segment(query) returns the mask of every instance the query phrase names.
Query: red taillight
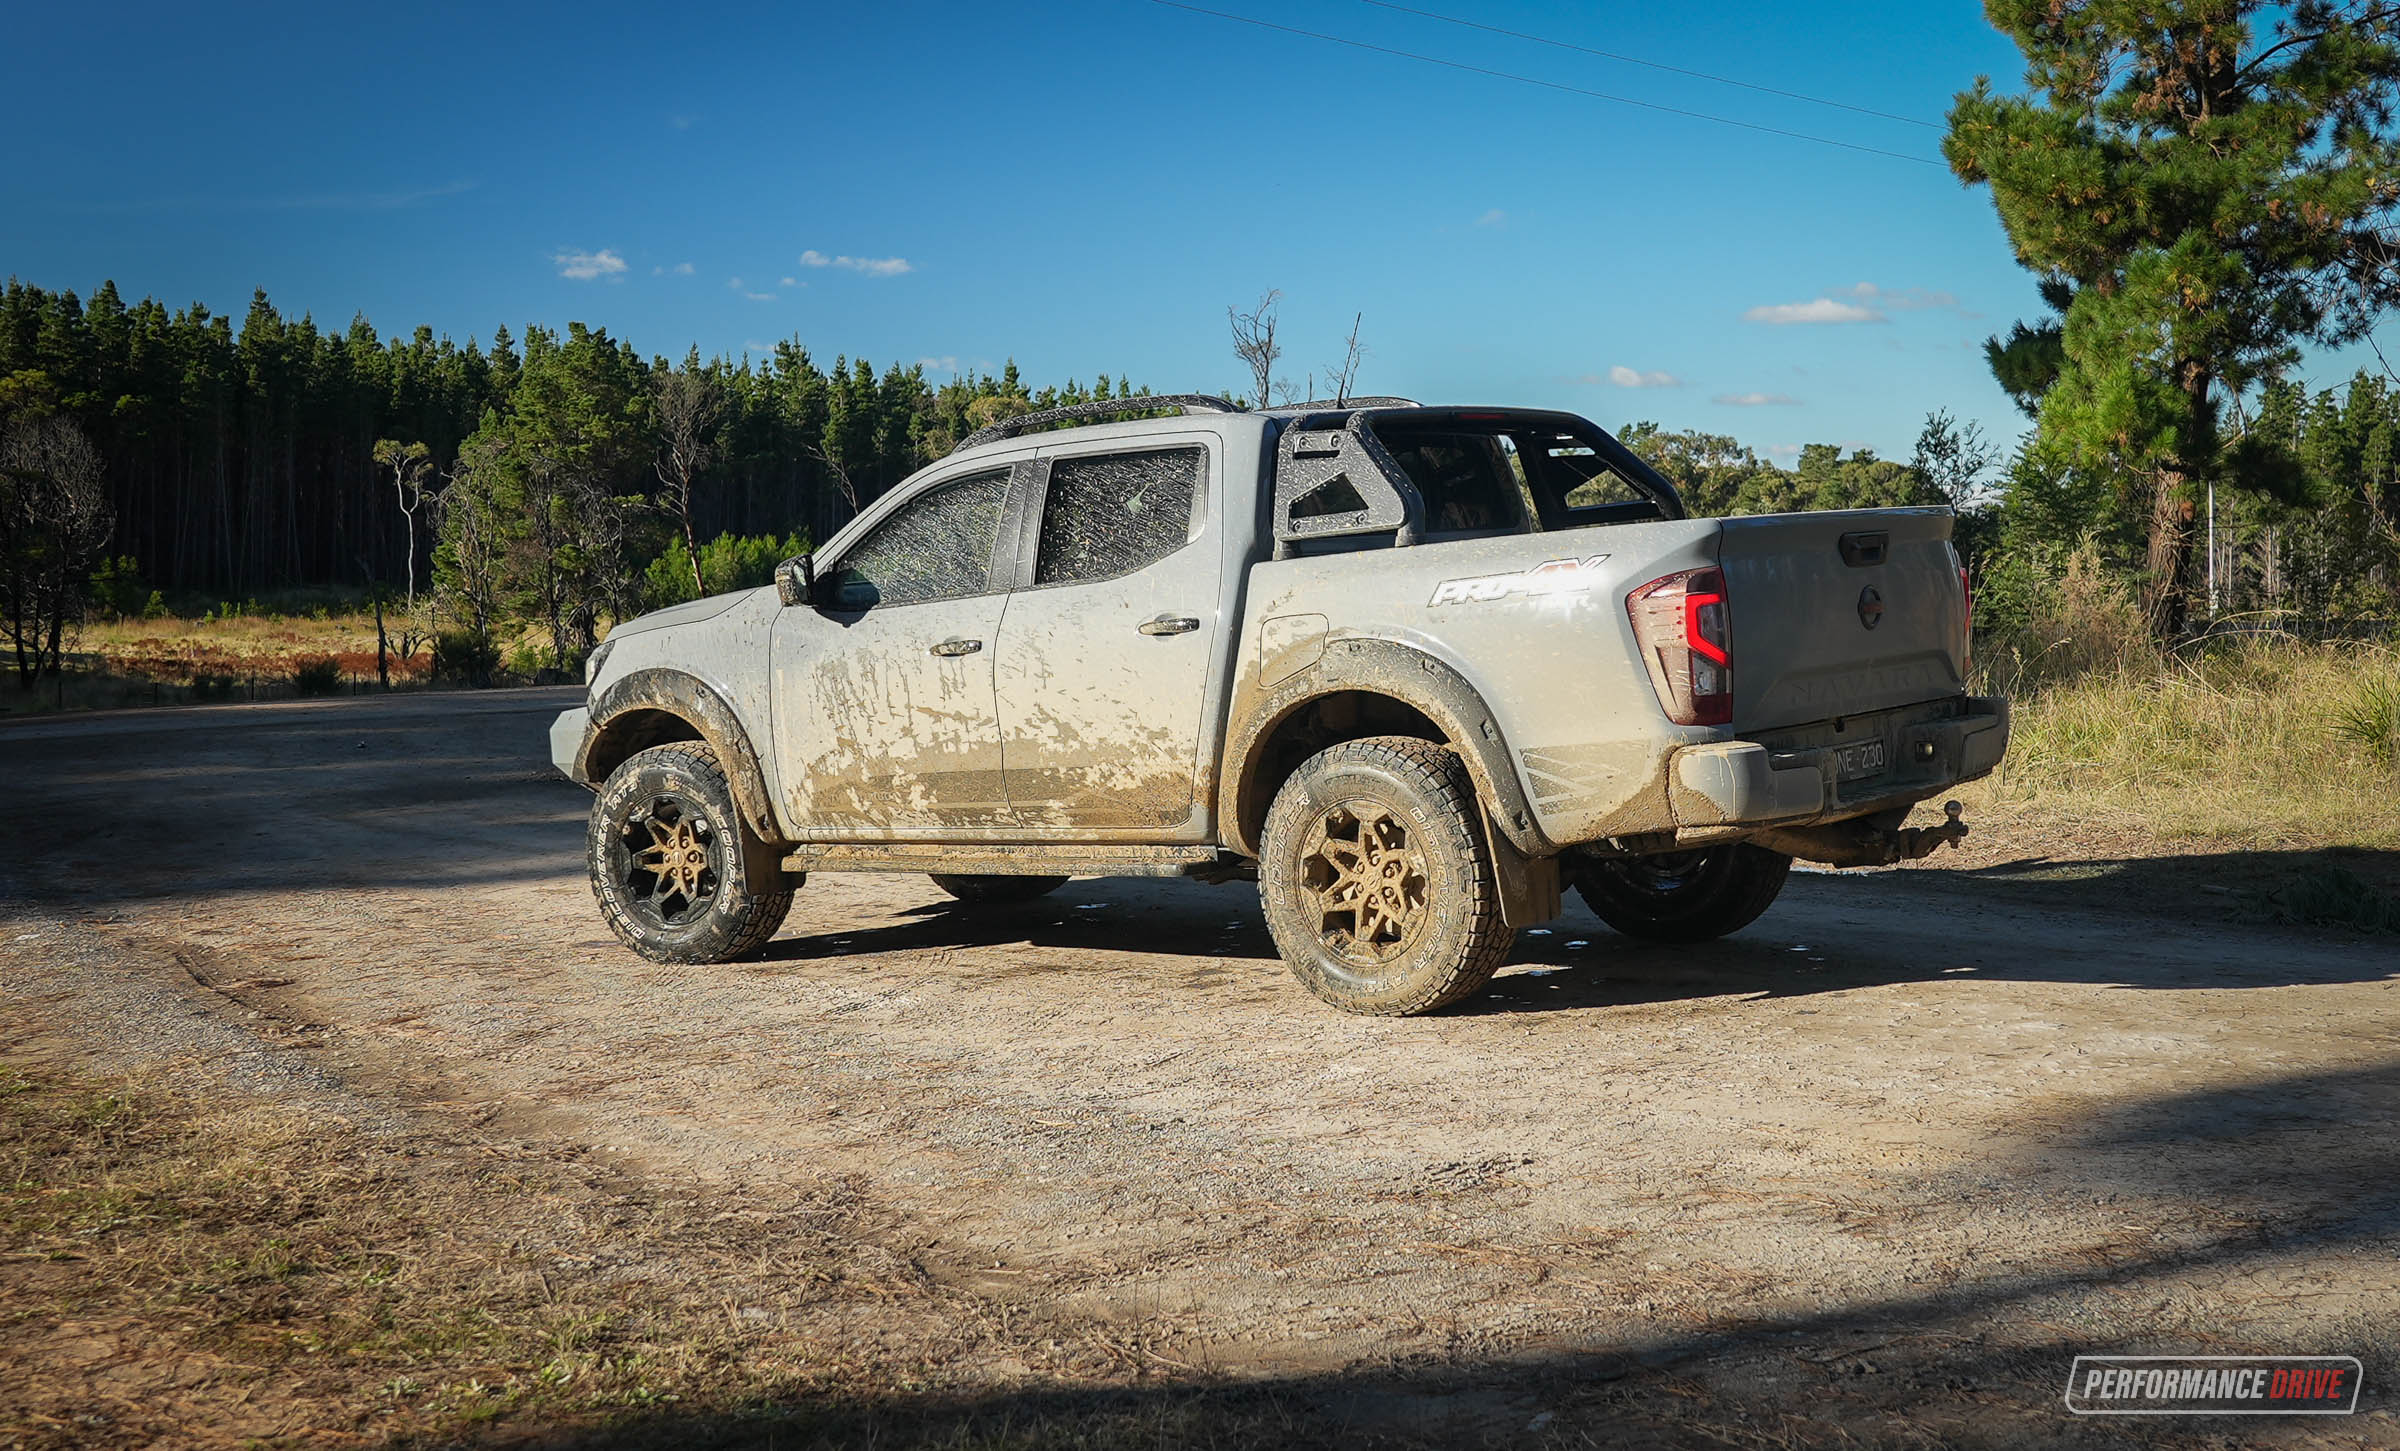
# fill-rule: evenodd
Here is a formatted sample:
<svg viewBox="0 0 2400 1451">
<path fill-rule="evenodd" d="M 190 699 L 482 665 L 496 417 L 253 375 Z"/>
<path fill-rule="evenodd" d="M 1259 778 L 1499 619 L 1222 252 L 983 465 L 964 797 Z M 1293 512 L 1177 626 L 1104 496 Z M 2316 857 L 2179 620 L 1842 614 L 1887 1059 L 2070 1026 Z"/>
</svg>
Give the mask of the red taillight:
<svg viewBox="0 0 2400 1451">
<path fill-rule="evenodd" d="M 1627 596 L 1629 618 L 1663 708 L 1671 720 L 1685 725 L 1724 725 L 1732 720 L 1732 689 L 1730 615 L 1725 579 L 1717 568 L 1683 571 L 1648 582 Z"/>
</svg>

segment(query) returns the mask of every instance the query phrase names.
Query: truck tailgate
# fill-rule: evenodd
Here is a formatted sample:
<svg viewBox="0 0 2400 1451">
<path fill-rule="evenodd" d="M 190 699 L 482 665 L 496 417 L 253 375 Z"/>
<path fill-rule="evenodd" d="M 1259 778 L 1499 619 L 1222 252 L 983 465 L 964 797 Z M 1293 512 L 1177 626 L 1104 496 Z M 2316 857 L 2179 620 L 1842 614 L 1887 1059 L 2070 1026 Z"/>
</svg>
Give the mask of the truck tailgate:
<svg viewBox="0 0 2400 1451">
<path fill-rule="evenodd" d="M 1893 707 L 1959 693 L 1964 685 L 1966 635 L 1965 600 L 1950 539 L 1954 517 L 1945 508 L 1901 508 L 1725 518 L 1718 551 L 1731 613 L 1735 732 L 1749 733 Z"/>
</svg>

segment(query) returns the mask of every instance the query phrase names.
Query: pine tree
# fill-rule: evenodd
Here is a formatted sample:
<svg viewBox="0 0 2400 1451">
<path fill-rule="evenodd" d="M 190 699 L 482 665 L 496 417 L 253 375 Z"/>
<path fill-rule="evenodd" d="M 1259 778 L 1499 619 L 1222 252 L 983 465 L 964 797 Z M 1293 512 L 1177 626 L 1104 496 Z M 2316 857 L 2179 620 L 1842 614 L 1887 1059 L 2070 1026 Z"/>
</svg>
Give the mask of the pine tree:
<svg viewBox="0 0 2400 1451">
<path fill-rule="evenodd" d="M 2147 523 L 2144 607 L 2154 631 L 2175 632 L 2185 619 L 2196 487 L 2234 477 L 2221 423 L 2227 401 L 2284 373 L 2302 343 L 2335 344 L 2360 337 L 2400 291 L 2382 227 L 2400 196 L 2400 156 L 2390 112 L 2400 65 L 2400 8 L 2313 0 L 2272 7 L 2259 0 L 1986 0 L 1986 15 L 2025 53 L 2027 96 L 1998 96 L 1985 78 L 1954 104 L 1944 154 L 1964 182 L 1987 185 L 2019 259 L 2064 303 L 2055 379 L 2040 391 L 2040 436 L 2076 463 L 2130 480 Z M 2012 389 L 2042 387 L 2042 330 L 1994 348 L 1996 371 Z M 2253 26 L 2274 15 L 2270 39 Z"/>
</svg>

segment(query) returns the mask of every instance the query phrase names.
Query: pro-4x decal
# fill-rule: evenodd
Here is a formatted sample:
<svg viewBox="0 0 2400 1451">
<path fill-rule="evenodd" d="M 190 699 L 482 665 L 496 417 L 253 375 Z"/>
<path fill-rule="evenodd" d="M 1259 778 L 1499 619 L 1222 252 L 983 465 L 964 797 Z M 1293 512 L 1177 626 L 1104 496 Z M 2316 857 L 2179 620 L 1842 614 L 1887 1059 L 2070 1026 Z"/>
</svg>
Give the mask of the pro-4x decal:
<svg viewBox="0 0 2400 1451">
<path fill-rule="evenodd" d="M 1428 604 L 1433 605 L 1496 601 L 1519 596 L 1539 596 L 1588 591 L 1601 583 L 1600 568 L 1610 556 L 1606 553 L 1587 557 L 1554 559 L 1518 572 L 1445 580 L 1437 585 Z"/>
</svg>

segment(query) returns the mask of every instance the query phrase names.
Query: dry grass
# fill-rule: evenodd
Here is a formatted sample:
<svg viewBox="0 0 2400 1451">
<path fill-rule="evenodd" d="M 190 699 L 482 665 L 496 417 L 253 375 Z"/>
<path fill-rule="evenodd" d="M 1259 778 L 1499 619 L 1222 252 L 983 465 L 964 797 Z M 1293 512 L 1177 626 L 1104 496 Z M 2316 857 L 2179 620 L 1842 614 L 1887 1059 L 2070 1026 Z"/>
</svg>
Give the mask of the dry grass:
<svg viewBox="0 0 2400 1451">
<path fill-rule="evenodd" d="M 228 1110 L 158 1092 L 0 1071 L 0 1344 L 0 1443 L 12 1433 L 26 1446 L 279 1443 L 323 1434 L 340 1445 L 450 1436 L 491 1420 L 606 1421 L 702 1393 L 733 1379 L 759 1392 L 807 1397 L 839 1390 L 849 1369 L 793 1325 L 868 1300 L 905 1322 L 906 1301 L 929 1301 L 923 1277 L 847 1236 L 849 1207 L 839 1197 L 731 1206 L 627 1194 L 601 1177 L 544 1158 L 432 1152 L 424 1141 L 387 1141 L 280 1109 Z M 712 1293 L 737 1276 L 752 1292 L 729 1304 Z"/>
<path fill-rule="evenodd" d="M 2010 755 L 1987 789 L 1990 803 L 2067 818 L 2109 820 L 2163 837 L 2262 848 L 2341 845 L 2400 849 L 2400 776 L 2389 735 L 2360 728 L 2378 699 L 2400 695 L 2400 653 L 2381 647 L 2260 640 L 2178 653 L 2145 670 L 2123 667 L 2017 693 Z"/>
<path fill-rule="evenodd" d="M 67 654 L 69 672 L 25 688 L 11 668 L 0 670 L 0 713 L 127 708 L 290 697 L 302 670 L 331 663 L 332 684 L 308 693 L 327 694 L 379 688 L 376 626 L 372 612 L 337 613 L 323 610 L 290 614 L 245 610 L 221 616 L 101 619 L 85 625 Z M 395 689 L 428 684 L 432 657 L 428 648 L 402 655 L 401 619 L 387 616 L 390 680 Z"/>
<path fill-rule="evenodd" d="M 2327 846 L 2400 848 L 2400 649 L 2367 641 L 2313 642 L 2267 632 L 2228 636 L 2163 652 L 2148 640 L 2130 596 L 2078 559 L 2018 639 L 1979 644 L 1985 687 L 2013 698 L 2013 739 L 2003 767 L 1980 792 L 1989 806 L 2171 839 L 2267 850 Z"/>
<path fill-rule="evenodd" d="M 270 680 L 287 680 L 306 662 L 331 657 L 349 680 L 374 680 L 377 667 L 377 641 L 373 613 L 278 615 L 244 614 L 229 618 L 122 619 L 85 627 L 80 653 L 97 670 L 126 677 L 186 683 L 201 674 Z M 393 653 L 390 663 L 395 681 L 422 679 L 430 665 L 430 652 L 422 648 L 408 658 L 399 655 L 401 621 L 395 617 L 385 621 Z"/>
</svg>

